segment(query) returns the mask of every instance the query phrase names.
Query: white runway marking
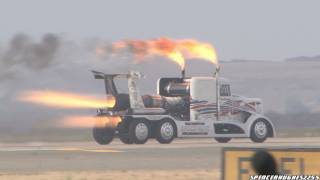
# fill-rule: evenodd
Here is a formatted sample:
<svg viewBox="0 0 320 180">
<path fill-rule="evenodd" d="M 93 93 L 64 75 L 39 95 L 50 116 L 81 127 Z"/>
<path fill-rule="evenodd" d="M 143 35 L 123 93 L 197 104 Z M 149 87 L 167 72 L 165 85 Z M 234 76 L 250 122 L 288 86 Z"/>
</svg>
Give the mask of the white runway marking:
<svg viewBox="0 0 320 180">
<path fill-rule="evenodd" d="M 6 152 L 39 151 L 50 151 L 81 152 L 104 153 L 112 153 L 127 152 L 127 150 L 144 149 L 173 149 L 196 148 L 212 148 L 235 147 L 261 147 L 265 148 L 272 147 L 274 148 L 278 147 L 282 148 L 291 147 L 320 147 L 320 138 L 316 137 L 310 138 L 269 138 L 266 142 L 262 143 L 253 143 L 248 139 L 235 139 L 228 143 L 217 143 L 213 138 L 197 139 L 178 139 L 174 140 L 172 144 L 160 144 L 154 140 L 149 140 L 146 144 L 140 145 L 132 144 L 134 145 L 127 145 L 122 143 L 117 139 L 109 145 L 99 145 L 94 142 L 72 142 L 50 143 L 31 143 L 9 144 L 0 144 L 0 152 Z"/>
<path fill-rule="evenodd" d="M 13 147 L 4 147 L 0 148 L 0 152 L 16 152 L 33 151 L 58 151 L 75 152 L 86 152 L 103 153 L 117 153 L 122 152 L 124 151 L 109 149 L 95 149 L 77 148 L 56 148 L 38 147 L 23 147 L 19 148 Z"/>
</svg>

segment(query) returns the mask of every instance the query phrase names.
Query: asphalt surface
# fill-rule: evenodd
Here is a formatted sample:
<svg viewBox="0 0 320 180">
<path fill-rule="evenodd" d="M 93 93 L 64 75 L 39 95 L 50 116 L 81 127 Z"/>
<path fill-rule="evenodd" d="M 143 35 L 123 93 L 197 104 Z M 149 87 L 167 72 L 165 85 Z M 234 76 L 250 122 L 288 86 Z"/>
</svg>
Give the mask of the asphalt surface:
<svg viewBox="0 0 320 180">
<path fill-rule="evenodd" d="M 294 138 L 278 139 L 271 139 L 264 143 L 260 144 L 253 143 L 246 139 L 233 140 L 229 143 L 225 144 L 220 144 L 211 139 L 178 139 L 171 143 L 166 145 L 160 144 L 153 140 L 149 140 L 145 145 L 126 145 L 116 140 L 111 144 L 103 146 L 98 145 L 94 142 L 51 143 L 43 143 L 39 142 L 18 144 L 0 144 L 0 172 L 27 173 L 27 172 L 34 173 L 48 171 L 82 171 L 131 170 L 164 170 L 213 169 L 219 169 L 221 164 L 221 151 L 223 147 L 278 147 L 282 148 L 293 147 L 320 147 L 320 138 Z"/>
</svg>

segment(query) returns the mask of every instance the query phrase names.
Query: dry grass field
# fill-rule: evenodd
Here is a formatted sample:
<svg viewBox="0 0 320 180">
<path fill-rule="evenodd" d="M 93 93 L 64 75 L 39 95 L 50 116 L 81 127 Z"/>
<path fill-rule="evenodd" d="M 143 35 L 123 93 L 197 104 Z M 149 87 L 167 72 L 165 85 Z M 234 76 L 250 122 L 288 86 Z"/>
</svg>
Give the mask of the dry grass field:
<svg viewBox="0 0 320 180">
<path fill-rule="evenodd" d="M 116 171 L 96 172 L 92 171 L 80 172 L 52 172 L 25 174 L 4 173 L 0 173 L 0 180 L 152 180 L 196 180 L 212 180 L 220 178 L 220 170 L 194 170 L 190 171 L 184 170 L 162 171 L 149 171 L 139 170 L 137 171 Z"/>
</svg>

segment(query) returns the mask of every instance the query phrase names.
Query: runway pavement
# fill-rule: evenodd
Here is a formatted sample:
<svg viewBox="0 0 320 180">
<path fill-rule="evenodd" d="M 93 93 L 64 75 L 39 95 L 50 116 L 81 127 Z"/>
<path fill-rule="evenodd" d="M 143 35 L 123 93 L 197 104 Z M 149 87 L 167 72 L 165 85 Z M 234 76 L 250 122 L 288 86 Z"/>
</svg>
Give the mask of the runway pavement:
<svg viewBox="0 0 320 180">
<path fill-rule="evenodd" d="M 283 148 L 290 147 L 320 147 L 320 138 L 288 138 L 284 139 L 279 138 L 275 139 L 271 139 L 264 143 L 260 144 L 253 143 L 246 139 L 233 140 L 229 143 L 225 144 L 220 144 L 211 139 L 176 139 L 173 143 L 164 145 L 160 144 L 153 140 L 149 140 L 145 145 L 126 145 L 116 140 L 112 144 L 104 146 L 98 145 L 94 142 L 47 143 L 39 142 L 17 144 L 0 144 L 0 172 L 13 173 L 24 173 L 28 172 L 33 173 L 48 171 L 94 171 L 121 170 L 125 171 L 130 170 L 175 170 L 202 169 L 206 170 L 219 169 L 221 161 L 221 149 L 224 147 L 279 147 Z"/>
</svg>

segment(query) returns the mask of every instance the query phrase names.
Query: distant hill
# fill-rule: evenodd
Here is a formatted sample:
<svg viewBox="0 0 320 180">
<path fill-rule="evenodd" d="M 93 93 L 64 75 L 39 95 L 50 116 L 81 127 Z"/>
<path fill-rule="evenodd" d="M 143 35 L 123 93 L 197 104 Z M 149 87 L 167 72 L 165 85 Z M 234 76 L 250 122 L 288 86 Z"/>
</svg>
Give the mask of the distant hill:
<svg viewBox="0 0 320 180">
<path fill-rule="evenodd" d="M 220 60 L 221 63 L 242 63 L 257 62 L 271 62 L 267 60 L 261 60 L 247 59 L 232 59 L 229 61 L 223 61 L 225 60 L 222 61 Z"/>
<path fill-rule="evenodd" d="M 316 55 L 318 56 L 300 56 L 287 58 L 282 61 L 286 62 L 320 62 L 320 55 Z M 227 61 L 223 60 L 219 62 L 224 63 L 248 63 L 252 62 L 256 63 L 273 62 L 272 60 L 264 60 L 248 59 L 232 59 L 229 61 Z"/>
<path fill-rule="evenodd" d="M 286 62 L 299 62 L 303 61 L 304 62 L 309 61 L 316 62 L 314 61 L 320 62 L 320 55 L 316 55 L 318 56 L 301 56 L 289 58 L 285 59 Z"/>
</svg>

